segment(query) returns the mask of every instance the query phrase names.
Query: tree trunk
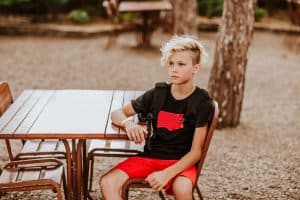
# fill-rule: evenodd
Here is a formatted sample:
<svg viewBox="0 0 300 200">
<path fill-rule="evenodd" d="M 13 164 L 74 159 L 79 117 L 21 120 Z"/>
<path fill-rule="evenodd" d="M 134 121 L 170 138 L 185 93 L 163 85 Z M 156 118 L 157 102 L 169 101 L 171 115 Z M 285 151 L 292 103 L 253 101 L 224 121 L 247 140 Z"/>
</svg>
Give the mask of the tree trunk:
<svg viewBox="0 0 300 200">
<path fill-rule="evenodd" d="M 177 35 L 183 34 L 187 34 L 192 35 L 196 33 L 196 28 L 197 2 L 196 0 L 172 0 L 174 9 L 174 33 L 179 34 Z"/>
<path fill-rule="evenodd" d="M 215 53 L 214 61 L 209 81 L 208 88 L 209 92 L 214 100 L 216 100 L 219 104 L 220 110 L 218 128 L 228 127 L 235 127 L 239 124 L 244 92 L 246 67 L 247 63 L 247 53 L 252 39 L 254 24 L 254 15 L 256 0 L 226 0 L 224 3 L 223 15 L 219 29 Z"/>
</svg>

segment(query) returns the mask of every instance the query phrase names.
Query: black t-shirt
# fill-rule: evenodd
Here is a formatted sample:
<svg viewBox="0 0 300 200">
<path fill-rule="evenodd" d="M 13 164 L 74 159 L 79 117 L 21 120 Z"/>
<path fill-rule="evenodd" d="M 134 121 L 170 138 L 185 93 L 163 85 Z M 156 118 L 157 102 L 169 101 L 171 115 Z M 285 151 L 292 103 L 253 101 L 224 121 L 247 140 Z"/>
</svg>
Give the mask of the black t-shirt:
<svg viewBox="0 0 300 200">
<path fill-rule="evenodd" d="M 140 156 L 164 159 L 179 159 L 190 151 L 195 130 L 196 127 L 202 127 L 206 125 L 213 111 L 212 100 L 204 89 L 196 88 L 193 93 L 184 99 L 180 100 L 176 100 L 171 93 L 171 85 L 167 85 L 166 102 L 162 108 L 155 117 L 156 121 L 153 126 L 156 134 L 151 139 L 151 152 L 148 148 L 144 148 L 144 152 Z M 136 113 L 149 113 L 154 98 L 155 88 L 149 90 L 135 100 L 131 102 Z M 190 110 L 186 110 L 188 106 Z"/>
</svg>

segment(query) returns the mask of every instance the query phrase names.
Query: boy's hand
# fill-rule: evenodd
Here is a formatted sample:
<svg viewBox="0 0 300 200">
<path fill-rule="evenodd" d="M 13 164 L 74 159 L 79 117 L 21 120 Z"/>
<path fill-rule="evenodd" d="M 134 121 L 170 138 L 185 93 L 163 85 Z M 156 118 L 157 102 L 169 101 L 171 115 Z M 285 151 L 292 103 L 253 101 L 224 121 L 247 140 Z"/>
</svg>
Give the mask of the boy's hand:
<svg viewBox="0 0 300 200">
<path fill-rule="evenodd" d="M 128 138 L 133 141 L 137 144 L 138 144 L 142 143 L 145 139 L 148 133 L 145 127 L 142 126 L 134 123 L 132 121 L 128 121 L 124 124 L 125 128 Z"/>
<path fill-rule="evenodd" d="M 152 173 L 146 177 L 145 181 L 149 183 L 149 184 L 152 188 L 153 189 L 157 191 L 161 191 L 166 184 L 168 183 L 171 178 L 165 171 L 157 171 Z"/>
</svg>

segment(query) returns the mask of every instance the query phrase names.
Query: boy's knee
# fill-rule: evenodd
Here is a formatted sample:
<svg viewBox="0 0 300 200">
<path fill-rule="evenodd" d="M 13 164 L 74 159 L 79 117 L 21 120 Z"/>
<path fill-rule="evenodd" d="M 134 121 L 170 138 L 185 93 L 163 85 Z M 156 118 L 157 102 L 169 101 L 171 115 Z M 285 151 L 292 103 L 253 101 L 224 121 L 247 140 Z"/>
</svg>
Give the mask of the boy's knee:
<svg viewBox="0 0 300 200">
<path fill-rule="evenodd" d="M 107 175 L 105 175 L 101 177 L 100 180 L 100 186 L 102 190 L 106 190 L 106 189 L 111 187 L 113 184 L 112 182 L 114 181 Z"/>
<path fill-rule="evenodd" d="M 180 199 L 182 199 L 179 197 L 190 197 L 192 198 L 193 191 L 193 187 L 192 182 L 188 179 L 184 177 L 177 177 L 174 182 L 172 187 L 174 195 Z"/>
<path fill-rule="evenodd" d="M 125 178 L 121 175 L 122 176 L 118 176 L 118 173 L 108 173 L 100 178 L 100 184 L 101 190 L 107 191 L 110 190 L 119 190 L 122 186 L 126 179 L 126 176 Z"/>
</svg>

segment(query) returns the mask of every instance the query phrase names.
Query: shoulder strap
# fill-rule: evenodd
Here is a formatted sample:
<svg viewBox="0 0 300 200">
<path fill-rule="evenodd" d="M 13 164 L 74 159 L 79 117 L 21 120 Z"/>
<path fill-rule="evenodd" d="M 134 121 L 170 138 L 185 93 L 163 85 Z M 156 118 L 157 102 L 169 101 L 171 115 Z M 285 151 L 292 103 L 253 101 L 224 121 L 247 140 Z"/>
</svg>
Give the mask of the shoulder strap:
<svg viewBox="0 0 300 200">
<path fill-rule="evenodd" d="M 155 84 L 155 86 L 154 97 L 151 109 L 152 114 L 155 119 L 158 113 L 164 105 L 166 100 L 166 96 L 168 85 L 168 83 L 164 82 L 159 82 Z"/>
</svg>

